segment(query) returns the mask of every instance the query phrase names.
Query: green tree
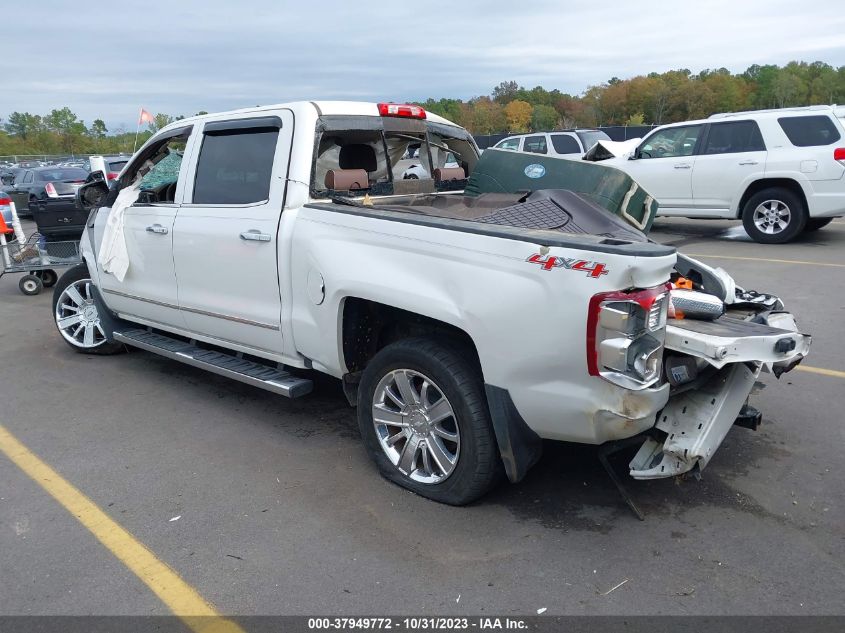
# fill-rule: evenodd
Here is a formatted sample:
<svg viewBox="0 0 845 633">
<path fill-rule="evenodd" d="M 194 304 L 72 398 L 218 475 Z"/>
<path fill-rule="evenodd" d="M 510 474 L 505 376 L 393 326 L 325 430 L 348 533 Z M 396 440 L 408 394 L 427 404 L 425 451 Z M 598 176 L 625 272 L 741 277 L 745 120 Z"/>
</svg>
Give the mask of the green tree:
<svg viewBox="0 0 845 633">
<path fill-rule="evenodd" d="M 521 89 L 516 81 L 503 81 L 498 86 L 494 87 L 492 95 L 493 99 L 494 100 L 503 105 L 511 101 L 515 98 L 517 91 Z"/>
<path fill-rule="evenodd" d="M 559 124 L 560 118 L 556 109 L 549 105 L 540 104 L 533 107 L 531 123 L 532 130 L 537 131 L 550 131 L 556 129 Z"/>
<path fill-rule="evenodd" d="M 7 122 L 4 127 L 9 134 L 16 136 L 25 141 L 41 130 L 43 126 L 42 120 L 40 116 L 31 114 L 27 112 L 22 113 L 18 112 L 12 112 L 9 116 Z"/>
<path fill-rule="evenodd" d="M 83 135 L 87 132 L 86 125 L 67 107 L 60 109 L 55 109 L 43 119 L 47 128 L 58 135 L 60 142 L 61 149 L 66 152 L 73 152 L 80 149 Z"/>
<path fill-rule="evenodd" d="M 174 118 L 170 115 L 162 113 L 157 113 L 153 118 L 154 120 L 148 124 L 149 130 L 154 133 L 160 130 L 168 125 L 174 121 Z"/>
<path fill-rule="evenodd" d="M 108 131 L 104 122 L 102 119 L 95 119 L 92 124 L 89 131 L 92 137 L 99 139 L 103 138 L 107 135 Z"/>
</svg>

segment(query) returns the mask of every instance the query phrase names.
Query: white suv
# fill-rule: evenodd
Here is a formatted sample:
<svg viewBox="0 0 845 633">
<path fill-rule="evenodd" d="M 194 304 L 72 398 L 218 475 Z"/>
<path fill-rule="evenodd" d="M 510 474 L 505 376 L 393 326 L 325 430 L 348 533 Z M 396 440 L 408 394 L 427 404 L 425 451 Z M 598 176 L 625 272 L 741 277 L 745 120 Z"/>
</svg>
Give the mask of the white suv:
<svg viewBox="0 0 845 633">
<path fill-rule="evenodd" d="M 792 240 L 803 231 L 817 230 L 845 213 L 845 121 L 845 108 L 833 106 L 810 107 L 716 114 L 707 119 L 663 126 L 650 133 L 631 154 L 606 161 L 625 171 L 658 199 L 660 215 L 699 218 L 741 218 L 750 237 L 760 243 L 783 243 Z"/>
<path fill-rule="evenodd" d="M 556 132 L 542 132 L 510 136 L 498 142 L 494 147 L 498 149 L 521 151 L 571 159 L 580 160 L 585 152 L 593 146 L 597 141 L 611 140 L 607 134 L 599 130 L 589 129 L 578 129 Z"/>
</svg>

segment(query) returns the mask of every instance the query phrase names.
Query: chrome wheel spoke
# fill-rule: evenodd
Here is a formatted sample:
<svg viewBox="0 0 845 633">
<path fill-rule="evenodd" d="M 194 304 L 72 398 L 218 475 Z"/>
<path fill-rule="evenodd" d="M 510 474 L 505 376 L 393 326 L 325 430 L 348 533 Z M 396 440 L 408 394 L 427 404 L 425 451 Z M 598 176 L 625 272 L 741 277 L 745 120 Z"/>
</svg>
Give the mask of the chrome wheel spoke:
<svg viewBox="0 0 845 633">
<path fill-rule="evenodd" d="M 57 322 L 58 327 L 63 330 L 68 328 L 81 322 L 83 318 L 79 313 L 59 319 Z"/>
<path fill-rule="evenodd" d="M 407 405 L 417 404 L 420 402 L 418 394 L 414 390 L 407 372 L 401 371 L 396 374 L 394 380 L 404 404 Z"/>
<path fill-rule="evenodd" d="M 457 443 L 458 439 L 458 433 L 449 431 L 440 426 L 435 426 L 433 430 L 434 434 L 448 441 Z"/>
<path fill-rule="evenodd" d="M 410 475 L 415 469 L 416 458 L 420 447 L 420 440 L 416 434 L 412 434 L 405 443 L 401 452 L 397 466 L 403 473 Z"/>
<path fill-rule="evenodd" d="M 454 464 L 454 457 L 451 457 L 438 439 L 432 438 L 426 443 L 426 448 L 442 473 L 450 472 Z"/>
<path fill-rule="evenodd" d="M 82 306 L 85 302 L 85 300 L 79 292 L 75 285 L 71 285 L 64 291 L 71 300 L 78 306 Z"/>
<path fill-rule="evenodd" d="M 392 426 L 408 427 L 408 425 L 403 416 L 400 412 L 393 411 L 382 404 L 374 405 L 373 417 L 375 422 Z"/>
<path fill-rule="evenodd" d="M 437 424 L 450 417 L 453 415 L 453 411 L 448 401 L 445 397 L 441 397 L 437 402 L 426 410 L 427 415 L 431 424 Z"/>
<path fill-rule="evenodd" d="M 388 446 L 393 446 L 399 441 L 403 439 L 408 439 L 408 434 L 405 429 L 403 429 L 393 435 L 388 437 L 385 441 Z"/>
<path fill-rule="evenodd" d="M 94 342 L 94 327 L 93 323 L 89 323 L 85 325 L 84 332 L 83 344 L 85 347 L 89 347 L 93 346 Z"/>
</svg>

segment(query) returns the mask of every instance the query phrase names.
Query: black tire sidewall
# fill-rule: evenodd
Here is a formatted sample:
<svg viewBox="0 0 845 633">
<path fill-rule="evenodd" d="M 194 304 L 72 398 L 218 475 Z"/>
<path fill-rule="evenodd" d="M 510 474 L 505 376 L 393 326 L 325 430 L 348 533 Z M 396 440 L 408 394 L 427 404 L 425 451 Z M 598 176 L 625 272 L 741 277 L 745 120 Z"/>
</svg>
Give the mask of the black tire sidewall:
<svg viewBox="0 0 845 633">
<path fill-rule="evenodd" d="M 743 226 L 750 237 L 758 243 L 771 244 L 779 244 L 788 242 L 794 239 L 803 232 L 808 220 L 808 216 L 805 206 L 800 197 L 788 189 L 776 187 L 762 190 L 749 198 L 745 205 L 742 215 Z M 759 205 L 768 200 L 779 200 L 789 208 L 791 215 L 790 221 L 786 229 L 776 234 L 766 234 L 759 230 L 754 223 L 753 216 L 756 209 Z"/>
<path fill-rule="evenodd" d="M 400 341 L 383 348 L 367 365 L 359 385 L 358 412 L 359 428 L 367 451 L 383 476 L 401 486 L 433 500 L 453 505 L 463 505 L 480 497 L 494 485 L 503 468 L 490 421 L 480 372 L 469 361 L 439 341 L 427 338 L 416 338 Z M 453 407 L 460 436 L 460 448 L 457 466 L 448 478 L 439 484 L 425 484 L 415 481 L 401 473 L 384 452 L 376 435 L 371 412 L 375 389 L 384 375 L 396 369 L 410 369 L 420 372 L 434 381 Z"/>
</svg>

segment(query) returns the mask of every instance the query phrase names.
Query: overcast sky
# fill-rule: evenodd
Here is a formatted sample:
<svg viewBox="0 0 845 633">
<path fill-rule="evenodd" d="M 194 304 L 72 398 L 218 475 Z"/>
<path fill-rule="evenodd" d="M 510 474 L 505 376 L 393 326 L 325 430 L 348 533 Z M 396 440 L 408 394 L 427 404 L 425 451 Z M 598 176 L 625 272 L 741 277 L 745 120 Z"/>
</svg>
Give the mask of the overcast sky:
<svg viewBox="0 0 845 633">
<path fill-rule="evenodd" d="M 134 130 L 139 108 L 179 115 L 303 99 L 422 100 L 430 96 L 467 98 L 489 93 L 498 82 L 512 79 L 528 87 L 539 85 L 575 94 L 609 79 L 685 67 L 693 71 L 724 66 L 737 73 L 752 64 L 823 60 L 835 66 L 845 65 L 845 8 L 842 0 L 803 2 L 792 0 L 623 1 L 611 2 L 552 0 L 349 1 L 335 0 L 141 0 L 137 2 L 4 1 L 0 29 L 0 118 L 15 110 L 42 114 L 67 105 L 87 123 L 102 117 L 111 130 L 121 125 Z"/>
</svg>

